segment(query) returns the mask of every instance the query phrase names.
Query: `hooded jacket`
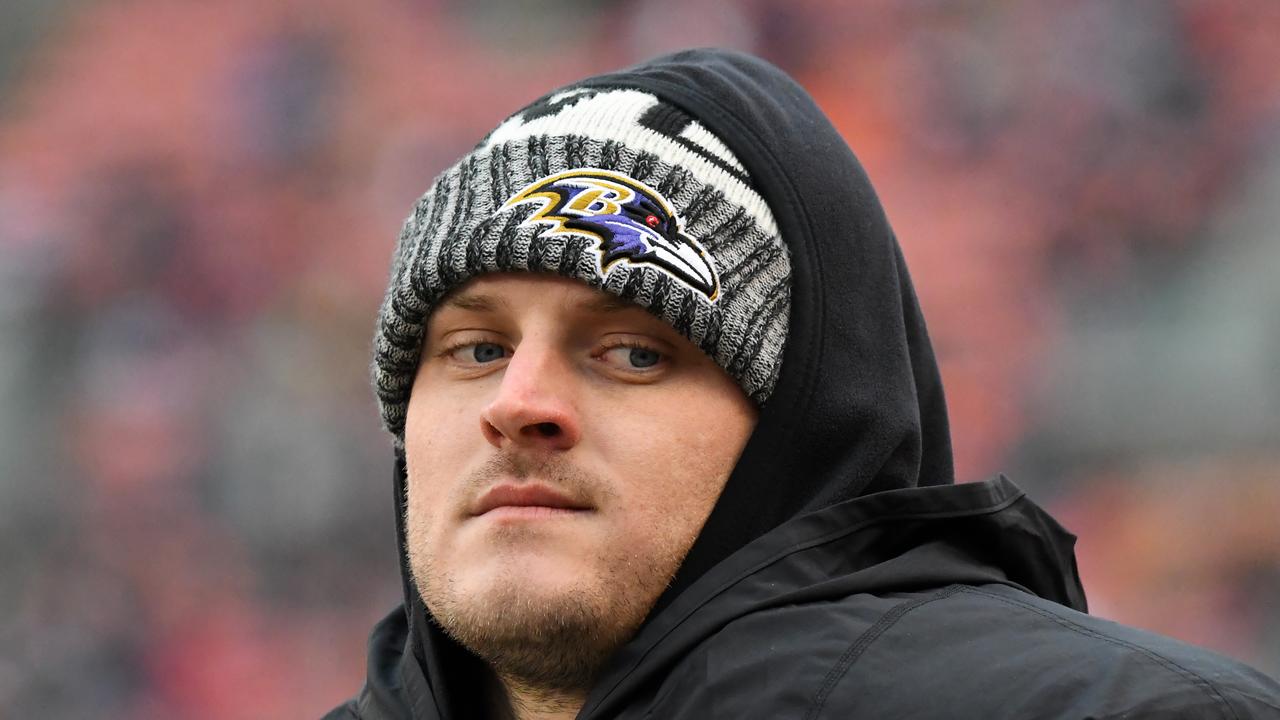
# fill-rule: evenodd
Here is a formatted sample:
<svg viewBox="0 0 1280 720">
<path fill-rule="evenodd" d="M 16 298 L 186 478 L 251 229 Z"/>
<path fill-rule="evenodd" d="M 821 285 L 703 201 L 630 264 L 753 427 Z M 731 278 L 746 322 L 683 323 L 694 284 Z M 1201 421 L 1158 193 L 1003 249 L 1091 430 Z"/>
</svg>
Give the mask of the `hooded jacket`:
<svg viewBox="0 0 1280 720">
<path fill-rule="evenodd" d="M 635 636 L 610 658 L 578 718 L 1071 718 L 1166 717 L 1280 718 L 1280 685 L 1250 668 L 1188 645 L 1089 616 L 1072 549 L 1074 538 L 1003 476 L 983 483 L 954 484 L 947 414 L 938 370 L 901 251 L 863 168 L 809 95 L 782 71 L 758 59 L 729 51 L 687 51 L 577 83 L 570 87 L 633 88 L 652 93 L 695 117 L 730 147 L 770 206 L 790 252 L 793 277 L 790 330 L 776 387 L 715 507 L 673 581 Z M 329 718 L 454 720 L 483 717 L 484 665 L 435 626 L 410 579 L 403 541 L 404 456 L 397 450 L 394 485 L 405 602 L 378 624 L 370 638 L 367 681 L 356 697 L 329 714 Z"/>
</svg>

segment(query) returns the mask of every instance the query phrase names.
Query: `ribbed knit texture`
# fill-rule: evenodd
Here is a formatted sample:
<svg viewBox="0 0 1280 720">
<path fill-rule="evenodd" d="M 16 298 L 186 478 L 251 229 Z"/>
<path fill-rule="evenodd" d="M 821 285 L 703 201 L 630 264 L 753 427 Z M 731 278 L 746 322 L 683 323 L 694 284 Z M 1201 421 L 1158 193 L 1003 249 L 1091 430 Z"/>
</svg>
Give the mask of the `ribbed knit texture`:
<svg viewBox="0 0 1280 720">
<path fill-rule="evenodd" d="M 394 254 L 390 284 L 381 307 L 374 342 L 373 379 L 385 427 L 402 447 L 406 408 L 420 356 L 425 321 L 443 295 L 476 275 L 506 271 L 544 272 L 575 278 L 648 309 L 708 354 L 760 405 L 767 400 L 776 382 L 788 329 L 791 272 L 789 258 L 768 205 L 753 188 L 745 170 L 726 146 L 687 114 L 647 93 L 628 89 L 602 90 L 577 88 L 553 94 L 509 118 L 464 157 L 439 176 L 405 222 Z M 718 292 L 708 296 L 666 269 L 644 261 L 615 263 L 602 274 L 600 240 L 590 234 L 555 229 L 546 222 L 526 222 L 546 203 L 526 202 L 502 209 L 507 200 L 546 177 L 577 170 L 617 173 L 654 192 L 672 208 L 683 233 L 704 250 L 718 278 Z"/>
</svg>

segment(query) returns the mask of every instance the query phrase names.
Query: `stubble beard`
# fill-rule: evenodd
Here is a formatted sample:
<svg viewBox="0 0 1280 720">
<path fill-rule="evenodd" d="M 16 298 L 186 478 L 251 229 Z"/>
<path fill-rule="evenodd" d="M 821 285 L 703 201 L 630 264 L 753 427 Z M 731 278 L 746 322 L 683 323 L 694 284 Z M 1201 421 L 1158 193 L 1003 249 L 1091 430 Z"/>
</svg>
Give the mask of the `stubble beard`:
<svg viewBox="0 0 1280 720">
<path fill-rule="evenodd" d="M 504 682 L 532 695 L 550 699 L 566 696 L 585 696 L 610 656 L 633 636 L 661 592 L 668 586 L 692 541 L 680 542 L 655 556 L 598 554 L 591 566 L 599 570 L 595 576 L 584 577 L 568 592 L 534 594 L 519 571 L 508 572 L 491 583 L 482 595 L 462 593 L 453 573 L 439 563 L 430 551 L 427 528 L 410 514 L 406 522 L 409 561 L 416 587 L 434 622 L 453 638 L 487 663 Z M 522 477 L 532 473 L 572 493 L 595 491 L 597 498 L 606 485 L 560 461 L 539 463 L 536 467 L 504 456 L 488 464 L 467 481 L 466 487 L 486 486 L 500 472 Z M 522 533 L 521 527 L 506 530 L 513 536 Z"/>
</svg>

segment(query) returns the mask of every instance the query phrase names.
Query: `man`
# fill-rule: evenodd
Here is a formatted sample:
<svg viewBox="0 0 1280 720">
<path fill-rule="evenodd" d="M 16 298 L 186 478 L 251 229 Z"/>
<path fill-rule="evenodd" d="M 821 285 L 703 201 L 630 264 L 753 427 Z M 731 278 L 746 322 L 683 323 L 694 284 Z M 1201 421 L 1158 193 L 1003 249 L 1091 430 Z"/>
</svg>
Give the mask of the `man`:
<svg viewBox="0 0 1280 720">
<path fill-rule="evenodd" d="M 1067 532 L 1005 479 L 955 486 L 944 397 L 923 320 L 894 236 L 857 161 L 806 93 L 776 68 L 746 55 L 695 50 L 591 79 L 553 93 L 511 117 L 436 181 L 404 225 L 376 335 L 374 373 L 384 421 L 397 449 L 396 490 L 405 602 L 374 629 L 365 688 L 331 718 L 891 718 L 1280 717 L 1280 686 L 1249 668 L 1184 644 L 1087 616 Z"/>
</svg>

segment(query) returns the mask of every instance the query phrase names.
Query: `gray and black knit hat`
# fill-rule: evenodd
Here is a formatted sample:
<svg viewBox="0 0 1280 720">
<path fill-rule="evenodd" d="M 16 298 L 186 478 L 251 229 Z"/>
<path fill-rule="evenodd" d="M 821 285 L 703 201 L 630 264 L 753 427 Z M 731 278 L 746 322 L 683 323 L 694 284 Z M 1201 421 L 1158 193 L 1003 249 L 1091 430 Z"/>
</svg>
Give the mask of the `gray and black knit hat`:
<svg viewBox="0 0 1280 720">
<path fill-rule="evenodd" d="M 766 402 L 776 382 L 788 331 L 791 271 L 789 257 L 769 208 L 730 149 L 690 115 L 646 92 L 632 89 L 571 88 L 549 96 L 507 119 L 458 162 L 442 173 L 406 220 L 395 251 L 390 284 L 382 304 L 374 342 L 373 378 L 384 425 L 402 447 L 406 411 L 419 360 L 426 319 L 440 298 L 477 274 L 509 271 L 547 272 L 577 279 L 639 305 L 665 321 L 714 359 L 758 405 Z"/>
</svg>

